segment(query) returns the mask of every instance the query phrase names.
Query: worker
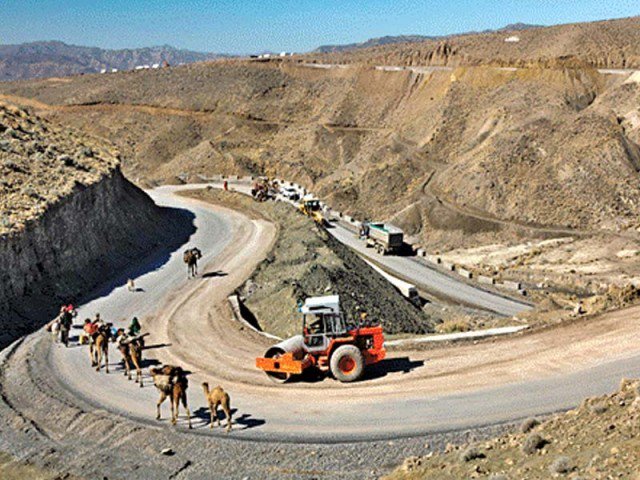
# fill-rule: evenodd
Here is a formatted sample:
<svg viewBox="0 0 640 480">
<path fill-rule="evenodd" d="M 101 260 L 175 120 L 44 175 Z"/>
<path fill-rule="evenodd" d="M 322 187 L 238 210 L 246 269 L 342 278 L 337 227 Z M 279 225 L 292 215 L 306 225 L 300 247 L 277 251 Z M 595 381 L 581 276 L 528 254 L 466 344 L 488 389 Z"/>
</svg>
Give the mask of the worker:
<svg viewBox="0 0 640 480">
<path fill-rule="evenodd" d="M 224 191 L 228 191 L 228 182 L 229 181 L 225 180 L 224 179 L 223 186 Z"/>
<path fill-rule="evenodd" d="M 133 317 L 128 329 L 128 335 L 134 337 L 139 335 L 141 331 L 141 326 L 137 317 Z"/>
</svg>

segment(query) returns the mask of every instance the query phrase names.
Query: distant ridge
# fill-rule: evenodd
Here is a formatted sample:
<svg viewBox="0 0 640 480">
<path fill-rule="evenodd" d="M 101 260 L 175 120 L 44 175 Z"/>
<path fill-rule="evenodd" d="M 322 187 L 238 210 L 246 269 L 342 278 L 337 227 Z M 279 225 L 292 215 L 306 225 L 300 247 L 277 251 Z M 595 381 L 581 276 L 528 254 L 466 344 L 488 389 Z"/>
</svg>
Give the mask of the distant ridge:
<svg viewBox="0 0 640 480">
<path fill-rule="evenodd" d="M 171 65 L 196 62 L 215 59 L 227 56 L 219 54 L 197 52 L 179 49 L 166 45 L 153 47 L 113 50 L 82 46 L 70 45 L 60 41 L 41 41 L 14 45 L 0 45 L 0 81 L 47 77 L 65 76 L 84 73 L 96 73 L 103 69 L 131 70 L 138 65 L 150 65 L 166 61 Z"/>
<path fill-rule="evenodd" d="M 436 40 L 465 35 L 476 34 L 480 32 L 464 32 L 466 33 L 440 36 L 408 35 L 387 36 L 372 38 L 363 42 L 357 43 L 329 45 L 324 45 L 317 48 L 311 53 L 323 53 L 342 52 L 385 45 L 400 43 L 415 43 L 432 40 Z M 486 30 L 480 33 L 486 33 L 512 31 L 520 31 L 543 27 L 540 25 L 536 25 L 521 23 L 514 23 L 496 30 Z"/>
</svg>

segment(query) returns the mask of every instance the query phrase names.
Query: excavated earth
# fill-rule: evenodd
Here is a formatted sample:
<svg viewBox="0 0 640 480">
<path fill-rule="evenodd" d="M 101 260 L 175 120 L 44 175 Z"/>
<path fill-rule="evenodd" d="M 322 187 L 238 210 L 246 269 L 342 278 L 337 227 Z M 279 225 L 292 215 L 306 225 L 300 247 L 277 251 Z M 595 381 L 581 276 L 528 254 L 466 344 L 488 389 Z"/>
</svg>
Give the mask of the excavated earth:
<svg viewBox="0 0 640 480">
<path fill-rule="evenodd" d="M 423 334 L 434 331 L 434 323 L 442 321 L 438 318 L 432 319 L 398 293 L 390 283 L 378 274 L 353 252 L 301 215 L 295 215 L 289 205 L 274 202 L 256 203 L 244 195 L 212 189 L 184 192 L 189 196 L 266 218 L 278 226 L 278 237 L 271 252 L 239 290 L 242 299 L 250 316 L 254 316 L 261 329 L 285 339 L 300 332 L 300 317 L 295 313 L 299 303 L 309 296 L 340 295 L 341 307 L 348 321 L 357 323 L 360 312 L 366 312 L 370 318 L 380 323 L 388 334 L 403 333 Z"/>
</svg>

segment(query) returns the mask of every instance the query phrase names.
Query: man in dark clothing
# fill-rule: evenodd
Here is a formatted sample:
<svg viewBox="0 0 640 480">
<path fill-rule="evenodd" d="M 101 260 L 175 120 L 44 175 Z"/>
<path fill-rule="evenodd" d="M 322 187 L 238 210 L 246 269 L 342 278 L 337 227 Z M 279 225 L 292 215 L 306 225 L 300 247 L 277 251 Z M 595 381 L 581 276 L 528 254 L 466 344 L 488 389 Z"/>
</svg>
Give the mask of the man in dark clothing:
<svg viewBox="0 0 640 480">
<path fill-rule="evenodd" d="M 69 334 L 71 327 L 73 323 L 73 318 L 72 309 L 67 308 L 62 311 L 60 315 L 60 338 L 62 343 L 67 347 L 69 342 Z"/>
</svg>

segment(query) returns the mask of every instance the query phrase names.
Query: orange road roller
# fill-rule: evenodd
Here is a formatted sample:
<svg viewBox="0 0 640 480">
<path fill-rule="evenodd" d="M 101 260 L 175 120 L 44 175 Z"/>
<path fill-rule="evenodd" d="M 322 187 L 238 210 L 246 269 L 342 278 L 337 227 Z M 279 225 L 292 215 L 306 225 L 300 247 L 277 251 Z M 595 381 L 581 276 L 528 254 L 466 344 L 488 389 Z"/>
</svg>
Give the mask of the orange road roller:
<svg viewBox="0 0 640 480">
<path fill-rule="evenodd" d="M 302 335 L 297 335 L 281 342 L 268 349 L 264 356 L 256 359 L 256 367 L 266 372 L 273 381 L 283 383 L 295 375 L 300 375 L 308 368 L 315 367 L 325 372 L 330 372 L 340 382 L 352 382 L 361 378 L 367 365 L 372 365 L 384 359 L 386 354 L 383 330 L 381 326 L 365 326 L 360 323 L 355 326 L 348 326 L 344 320 L 339 308 L 339 295 L 328 296 L 307 298 L 299 310 L 302 315 Z"/>
</svg>

